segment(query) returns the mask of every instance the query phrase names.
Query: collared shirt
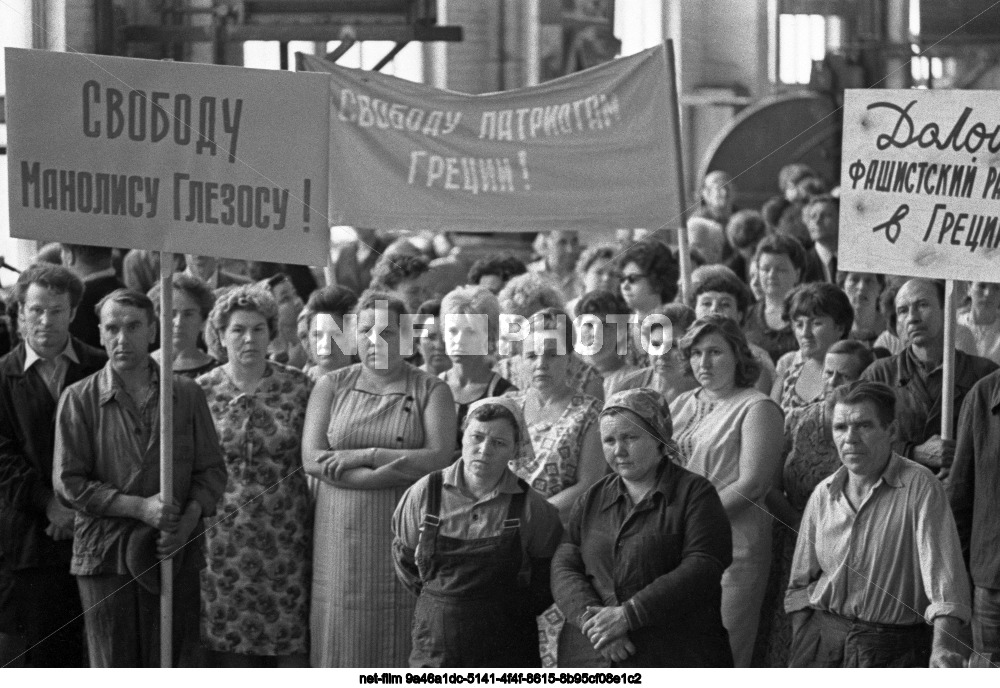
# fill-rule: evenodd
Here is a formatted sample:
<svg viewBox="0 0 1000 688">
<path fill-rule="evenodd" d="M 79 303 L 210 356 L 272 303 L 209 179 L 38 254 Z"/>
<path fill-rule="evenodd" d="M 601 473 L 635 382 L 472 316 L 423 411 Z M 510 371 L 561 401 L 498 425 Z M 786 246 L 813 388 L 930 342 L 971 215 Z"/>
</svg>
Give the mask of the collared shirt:
<svg viewBox="0 0 1000 688">
<path fill-rule="evenodd" d="M 439 516 L 441 520 L 439 534 L 446 537 L 464 540 L 487 538 L 501 535 L 512 495 L 522 492 L 516 476 L 508 469 L 504 473 L 495 489 L 476 499 L 467 486 L 462 468 L 464 462 L 460 459 L 442 471 L 443 484 Z M 557 510 L 539 493 L 529 488 L 525 502 L 521 536 L 527 555 L 536 558 L 551 558 L 562 537 L 562 529 Z M 407 490 L 397 506 L 392 521 L 395 538 L 402 544 L 412 549 L 417 547 L 421 526 L 426 509 L 428 478 L 423 478 Z"/>
<path fill-rule="evenodd" d="M 57 411 L 55 446 L 53 461 L 53 488 L 78 511 L 75 523 L 71 573 L 76 575 L 127 574 L 125 555 L 128 534 L 136 520 L 106 516 L 109 506 L 120 494 L 147 497 L 159 494 L 159 394 L 154 383 L 143 400 L 133 400 L 123 388 L 110 362 L 97 373 L 65 389 Z M 193 500 L 199 502 L 204 516 L 211 516 L 228 480 L 214 425 L 202 391 L 192 379 L 174 375 L 174 436 L 173 441 L 174 497 L 182 506 Z M 158 367 L 150 360 L 151 381 L 158 381 Z"/>
<path fill-rule="evenodd" d="M 658 666 L 664 663 L 664 654 L 682 652 L 676 645 L 685 637 L 694 645 L 708 645 L 705 639 L 721 637 L 721 576 L 732 561 L 732 542 L 730 525 L 716 490 L 707 480 L 665 459 L 661 464 L 654 489 L 634 505 L 620 476 L 607 475 L 582 495 L 573 508 L 564 539 L 552 562 L 552 587 L 556 603 L 576 629 L 580 628 L 588 606 L 625 606 L 632 639 L 638 649 L 639 666 Z"/>
<path fill-rule="evenodd" d="M 941 410 L 943 379 L 943 364 L 927 365 L 916 357 L 910 345 L 897 355 L 875 361 L 862 373 L 862 378 L 886 384 L 895 389 L 897 400 L 896 418 L 898 425 L 898 435 L 893 444 L 893 450 L 905 457 L 912 458 L 914 447 L 941 433 Z M 991 361 L 956 350 L 955 355 L 955 392 L 953 426 L 956 429 L 964 397 L 977 381 L 999 367 Z"/>
<path fill-rule="evenodd" d="M 84 283 L 91 282 L 110 277 L 115 277 L 116 274 L 112 266 L 101 270 L 97 271 L 81 277 L 81 278 Z"/>
<path fill-rule="evenodd" d="M 823 245 L 819 243 L 815 243 L 813 247 L 818 257 L 823 269 L 825 280 L 832 283 L 836 283 L 837 277 L 835 270 L 831 270 L 832 262 L 837 260 L 837 254 L 833 252 Z"/>
<path fill-rule="evenodd" d="M 79 364 L 79 359 L 72 345 L 72 338 L 68 337 L 64 350 L 51 359 L 40 357 L 29 344 L 25 342 L 25 358 L 24 369 L 25 373 L 34 366 L 47 386 L 54 399 L 58 400 L 63 388 L 67 371 L 71 362 Z"/>
<path fill-rule="evenodd" d="M 957 439 L 954 463 L 947 487 L 963 550 L 968 552 L 970 573 L 976 586 L 996 590 L 1000 589 L 1000 372 L 995 372 L 978 382 L 969 393 L 964 403 L 957 431 Z"/>
<path fill-rule="evenodd" d="M 790 613 L 810 607 L 871 623 L 903 625 L 931 622 L 938 616 L 953 616 L 967 623 L 971 615 L 969 587 L 955 523 L 942 485 L 929 470 L 894 453 L 877 483 L 856 511 L 844 493 L 849 474 L 843 466 L 816 487 L 807 504 L 799 531 L 784 608 Z"/>
</svg>

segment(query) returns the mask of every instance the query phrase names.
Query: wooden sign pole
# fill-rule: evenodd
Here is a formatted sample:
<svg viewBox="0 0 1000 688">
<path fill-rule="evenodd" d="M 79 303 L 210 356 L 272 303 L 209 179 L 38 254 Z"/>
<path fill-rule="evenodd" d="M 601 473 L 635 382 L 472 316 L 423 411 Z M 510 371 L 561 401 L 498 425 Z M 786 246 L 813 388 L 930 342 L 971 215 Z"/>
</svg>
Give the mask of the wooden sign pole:
<svg viewBox="0 0 1000 688">
<path fill-rule="evenodd" d="M 954 440 L 953 422 L 955 398 L 955 336 L 956 326 L 955 285 L 954 280 L 948 279 L 945 283 L 943 364 L 941 415 L 941 436 L 943 440 Z"/>
<path fill-rule="evenodd" d="M 161 287 L 160 310 L 160 345 L 161 349 L 160 376 L 160 491 L 162 502 L 172 503 L 174 499 L 173 480 L 173 363 L 172 330 L 173 317 L 172 310 L 172 279 L 174 259 L 173 253 L 160 252 L 160 279 Z M 172 633 L 173 623 L 172 607 L 173 595 L 173 558 L 161 560 L 160 629 L 160 664 L 162 668 L 170 668 L 173 663 Z"/>
<path fill-rule="evenodd" d="M 665 42 L 664 51 L 667 67 L 667 71 L 670 76 L 670 88 L 674 90 L 670 105 L 672 109 L 674 145 L 676 152 L 676 167 L 675 180 L 680 209 L 680 216 L 676 219 L 678 223 L 677 235 L 678 245 L 678 255 L 681 277 L 681 295 L 684 303 L 689 303 L 691 288 L 691 264 L 687 228 L 687 212 L 684 167 L 683 166 L 679 100 L 677 89 L 676 65 L 673 42 L 669 40 Z"/>
</svg>

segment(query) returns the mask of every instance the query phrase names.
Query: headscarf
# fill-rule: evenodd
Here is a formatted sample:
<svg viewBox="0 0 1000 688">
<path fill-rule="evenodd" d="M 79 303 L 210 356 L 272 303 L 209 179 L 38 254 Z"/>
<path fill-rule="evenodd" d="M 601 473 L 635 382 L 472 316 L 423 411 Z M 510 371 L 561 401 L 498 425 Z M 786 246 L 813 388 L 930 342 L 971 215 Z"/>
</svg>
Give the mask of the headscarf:
<svg viewBox="0 0 1000 688">
<path fill-rule="evenodd" d="M 607 399 L 599 418 L 615 410 L 626 410 L 631 412 L 643 421 L 644 429 L 652 433 L 655 438 L 663 444 L 665 456 L 678 463 L 683 464 L 683 459 L 672 437 L 672 418 L 667 400 L 658 392 L 649 388 L 637 388 L 617 392 Z"/>
<path fill-rule="evenodd" d="M 513 416 L 517 424 L 518 444 L 516 454 L 512 462 L 517 465 L 524 465 L 534 460 L 535 456 L 529 431 L 522 410 L 514 400 L 506 397 L 489 397 L 470 403 L 466 417 L 467 421 L 472 418 L 474 411 L 485 406 L 499 406 L 509 411 Z"/>
</svg>

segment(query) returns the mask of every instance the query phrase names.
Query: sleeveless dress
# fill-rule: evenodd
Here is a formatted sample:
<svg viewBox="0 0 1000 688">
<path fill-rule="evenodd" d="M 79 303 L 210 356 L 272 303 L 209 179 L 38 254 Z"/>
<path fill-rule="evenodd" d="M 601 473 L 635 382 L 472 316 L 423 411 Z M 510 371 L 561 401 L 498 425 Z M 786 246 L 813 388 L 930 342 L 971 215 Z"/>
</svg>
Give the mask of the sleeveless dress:
<svg viewBox="0 0 1000 688">
<path fill-rule="evenodd" d="M 214 420 L 228 474 L 227 486 L 215 516 L 206 520 L 206 567 L 201 574 L 203 643 L 214 651 L 275 657 L 308 651 L 309 590 L 312 512 L 301 457 L 301 437 L 311 384 L 302 372 L 269 362 L 258 388 L 248 395 L 239 389 L 223 367 L 217 367 L 198 378 Z"/>
<path fill-rule="evenodd" d="M 411 631 L 415 599 L 396 578 L 391 551 L 392 542 L 391 517 L 406 486 L 375 490 L 343 489 L 321 481 L 317 489 L 314 534 L 313 589 L 311 615 L 311 662 L 313 667 L 407 667 L 411 648 Z M 446 383 L 407 364 L 404 382 L 378 394 L 357 388 L 362 365 L 355 364 L 328 374 L 335 385 L 327 437 L 331 449 L 360 449 L 364 448 L 419 449 L 425 447 L 424 413 L 433 389 Z"/>
<path fill-rule="evenodd" d="M 739 459 L 742 442 L 742 423 L 752 408 L 759 404 L 777 404 L 766 395 L 753 388 L 741 388 L 727 399 L 720 401 L 706 399 L 700 388 L 681 394 L 671 405 L 675 439 L 685 460 L 685 468 L 706 478 L 720 491 L 738 480 L 740 475 Z M 761 605 L 769 573 L 772 535 L 771 518 L 761 498 L 730 519 L 733 538 L 733 563 L 724 573 L 722 581 L 722 618 L 729 633 L 736 668 L 749 666 L 757 630 Z"/>
<path fill-rule="evenodd" d="M 527 423 L 535 455 L 533 460 L 522 464 L 511 462 L 510 468 L 519 477 L 544 496 L 548 498 L 577 483 L 579 461 L 585 434 L 596 422 L 603 405 L 601 401 L 591 396 L 579 394 L 573 396 L 558 420 L 554 423 Z M 542 667 L 551 668 L 558 665 L 558 642 L 565 618 L 556 605 L 552 605 L 539 618 L 539 638 Z M 523 413 L 526 398 L 524 393 L 506 395 L 516 400 Z"/>
<path fill-rule="evenodd" d="M 800 350 L 784 354 L 776 366 L 777 379 L 781 379 L 781 391 L 779 403 L 783 411 L 787 413 L 793 409 L 799 408 L 818 401 L 822 396 L 811 399 L 805 399 L 799 393 L 796 387 L 804 365 L 804 360 Z"/>
</svg>

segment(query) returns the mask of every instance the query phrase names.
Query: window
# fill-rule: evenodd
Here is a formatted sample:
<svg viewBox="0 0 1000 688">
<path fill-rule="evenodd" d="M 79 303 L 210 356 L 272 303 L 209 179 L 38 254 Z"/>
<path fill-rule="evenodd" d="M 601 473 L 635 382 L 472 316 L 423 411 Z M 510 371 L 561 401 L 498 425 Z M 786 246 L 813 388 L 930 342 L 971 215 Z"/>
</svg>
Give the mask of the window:
<svg viewBox="0 0 1000 688">
<path fill-rule="evenodd" d="M 813 62 L 822 60 L 827 53 L 840 49 L 843 43 L 842 22 L 840 17 L 815 14 L 779 14 L 778 19 L 778 77 L 780 83 L 792 85 L 809 83 L 812 70 Z"/>
</svg>

